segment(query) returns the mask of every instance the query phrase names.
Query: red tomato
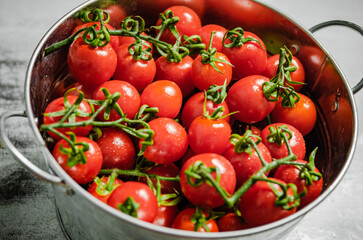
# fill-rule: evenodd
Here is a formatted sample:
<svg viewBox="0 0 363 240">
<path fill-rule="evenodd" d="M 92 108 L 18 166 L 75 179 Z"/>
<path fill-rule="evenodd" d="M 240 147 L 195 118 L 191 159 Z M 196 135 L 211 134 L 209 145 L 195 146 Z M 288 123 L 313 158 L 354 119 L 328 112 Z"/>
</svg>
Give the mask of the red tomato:
<svg viewBox="0 0 363 240">
<path fill-rule="evenodd" d="M 287 126 L 290 131 L 291 131 L 292 135 L 291 140 L 290 138 L 289 143 L 293 153 L 297 156 L 297 159 L 304 159 L 306 151 L 305 146 L 305 142 L 303 136 L 297 129 L 292 126 L 288 124 L 282 123 L 275 123 L 265 127 L 261 132 L 261 135 L 262 143 L 264 143 L 269 150 L 271 154 L 272 158 L 280 159 L 285 157 L 288 156 L 288 150 L 286 144 L 279 145 L 278 143 L 268 142 L 267 137 L 271 134 L 270 127 L 274 127 L 274 128 L 283 126 Z"/>
<path fill-rule="evenodd" d="M 148 85 L 153 81 L 156 71 L 156 65 L 152 57 L 150 61 L 140 60 L 134 60 L 132 55 L 128 51 L 129 45 L 123 45 L 118 48 L 117 53 L 117 66 L 112 79 L 118 79 L 123 80 L 130 83 L 140 92 Z"/>
<path fill-rule="evenodd" d="M 193 91 L 195 87 L 192 81 L 191 76 L 191 71 L 193 60 L 190 56 L 184 57 L 181 62 L 177 63 L 173 63 L 168 61 L 164 56 L 160 56 L 155 62 L 156 66 L 156 71 L 155 80 L 169 80 L 176 83 L 179 87 L 184 97 L 189 95 Z"/>
<path fill-rule="evenodd" d="M 131 139 L 126 133 L 121 130 L 114 128 L 106 128 L 102 130 L 102 134 L 101 138 L 96 141 L 100 147 L 103 154 L 103 163 L 102 168 L 105 169 L 113 169 L 113 168 L 129 170 L 134 168 L 136 157 L 135 148 Z"/>
<path fill-rule="evenodd" d="M 182 93 L 180 89 L 177 84 L 171 81 L 167 80 L 158 80 L 148 85 L 141 94 L 141 105 L 147 105 L 151 107 L 156 107 L 160 110 L 157 114 L 158 118 L 159 117 L 175 118 L 179 113 L 182 105 L 183 97 Z"/>
<path fill-rule="evenodd" d="M 276 171 L 273 177 L 281 180 L 287 183 L 291 183 L 295 184 L 297 188 L 297 192 L 301 192 L 304 190 L 304 186 L 307 190 L 306 195 L 304 195 L 300 200 L 300 204 L 299 208 L 302 208 L 310 203 L 316 199 L 320 194 L 322 190 L 323 184 L 323 178 L 321 178 L 317 181 L 313 181 L 311 185 L 307 185 L 306 181 L 300 177 L 300 171 L 297 166 L 287 165 L 281 165 Z M 298 160 L 295 162 L 307 163 L 306 161 L 302 160 Z M 318 169 L 315 167 L 314 171 L 318 173 L 320 173 Z"/>
<path fill-rule="evenodd" d="M 108 184 L 110 177 L 106 176 L 102 176 L 99 180 L 99 177 L 97 181 L 96 178 L 90 185 L 87 190 L 90 194 L 103 202 L 107 204 L 107 202 L 113 190 L 120 186 L 123 182 L 123 181 L 117 178 L 115 179 L 113 184 L 111 185 L 111 189 L 106 189 L 109 187 Z"/>
<path fill-rule="evenodd" d="M 315 105 L 313 101 L 309 98 L 303 94 L 299 93 L 300 99 L 293 108 L 288 107 L 284 107 L 281 105 L 281 101 L 278 101 L 274 109 L 271 113 L 271 118 L 273 122 L 277 122 L 286 123 L 291 125 L 298 129 L 304 136 L 311 132 L 315 125 L 317 117 L 317 113 Z"/>
<path fill-rule="evenodd" d="M 153 222 L 153 224 L 166 227 L 171 227 L 172 224 L 176 216 L 178 215 L 179 211 L 178 207 L 176 205 L 172 206 L 164 206 L 162 205 L 158 207 L 158 211 L 156 216 Z"/>
<path fill-rule="evenodd" d="M 203 115 L 204 109 L 203 110 L 205 96 L 204 98 L 204 92 L 198 92 L 189 98 L 184 105 L 182 112 L 181 119 L 183 126 L 187 129 L 188 129 L 191 123 L 196 117 L 201 116 Z M 224 109 L 222 116 L 227 116 L 223 118 L 225 121 L 229 122 L 230 117 L 228 116 L 229 112 L 228 106 L 226 102 L 224 100 L 221 104 L 216 104 L 212 101 L 207 99 L 206 104 L 206 111 L 210 114 L 212 114 L 217 108 L 222 106 Z"/>
<path fill-rule="evenodd" d="M 198 32 L 201 27 L 201 21 L 199 17 L 192 9 L 185 6 L 172 6 L 165 10 L 164 14 L 166 10 L 171 10 L 173 13 L 173 15 L 179 17 L 179 22 L 176 23 L 175 26 L 180 36 L 186 35 L 189 36 L 193 35 L 198 34 Z M 165 29 L 160 38 L 160 40 L 164 41 L 168 43 L 173 44 L 175 43 L 176 39 L 173 34 L 169 29 Z M 161 21 L 159 18 L 157 22 L 156 21 L 156 26 L 157 26 L 161 25 Z"/>
<path fill-rule="evenodd" d="M 231 128 L 228 122 L 223 119 L 219 119 L 213 120 L 214 119 L 209 119 L 203 116 L 199 116 L 193 120 L 189 127 L 188 136 L 189 144 L 194 153 L 198 154 L 201 153 L 213 153 L 222 154 L 228 144 L 231 133 Z"/>
<path fill-rule="evenodd" d="M 203 43 L 208 47 L 210 43 L 210 40 L 212 31 L 214 31 L 216 32 L 214 36 L 213 35 L 212 48 L 216 48 L 217 52 L 222 52 L 223 42 L 224 33 L 228 30 L 223 27 L 219 25 L 213 24 L 207 24 L 209 25 L 205 25 L 199 30 L 199 34 L 198 34 L 201 38 Z"/>
<path fill-rule="evenodd" d="M 174 220 L 172 224 L 172 228 L 190 231 L 195 231 L 195 225 L 196 221 L 194 219 L 193 221 L 196 212 L 196 208 L 186 208 L 179 213 Z M 218 227 L 215 221 L 211 218 L 205 223 L 208 229 L 205 229 L 202 225 L 198 228 L 197 232 L 219 232 Z M 201 213 L 207 218 L 209 216 L 205 213 Z"/>
<path fill-rule="evenodd" d="M 119 28 L 122 20 L 127 17 L 127 14 L 124 8 L 117 4 L 112 4 L 112 5 L 108 7 L 103 9 L 103 11 L 109 14 L 110 18 L 110 19 L 108 23 L 109 24 L 113 27 L 115 28 Z"/>
<path fill-rule="evenodd" d="M 254 75 L 243 78 L 235 83 L 230 89 L 226 100 L 230 111 L 233 112 L 237 111 L 233 116 L 240 121 L 250 124 L 258 122 L 264 119 L 274 108 L 276 104 L 275 102 L 271 102 L 265 97 L 263 93 L 262 86 L 264 82 L 269 81 L 269 79 L 263 76 L 257 75 Z"/>
<path fill-rule="evenodd" d="M 127 118 L 131 119 L 135 116 L 139 109 L 141 100 L 140 99 L 140 95 L 136 88 L 129 83 L 124 81 L 118 80 L 112 80 L 103 84 L 94 92 L 93 97 L 96 100 L 106 100 L 105 96 L 101 88 L 105 88 L 109 91 L 111 95 L 117 92 L 119 92 L 121 95 L 117 102 L 124 114 L 126 114 Z M 114 121 L 120 118 L 120 116 L 113 108 L 111 111 L 109 120 Z M 98 117 L 101 119 L 104 119 L 104 111 L 102 111 Z"/>
<path fill-rule="evenodd" d="M 67 60 L 69 69 L 76 81 L 85 86 L 89 89 L 94 89 L 101 85 L 110 79 L 113 75 L 115 71 L 117 63 L 117 57 L 115 52 L 111 45 L 107 44 L 106 46 L 94 48 L 85 43 L 82 38 L 78 38 L 70 45 Z"/>
<path fill-rule="evenodd" d="M 202 162 L 207 168 L 212 167 L 216 167 L 220 173 L 219 184 L 227 193 L 232 194 L 234 191 L 236 184 L 236 175 L 233 167 L 227 159 L 220 155 L 212 153 L 205 153 L 203 154 L 198 154 L 192 157 L 186 161 L 181 170 L 180 177 L 180 183 L 182 191 L 187 199 L 194 205 L 203 207 L 212 208 L 220 206 L 224 204 L 224 200 L 221 196 L 213 186 L 207 182 L 204 182 L 197 186 L 193 186 L 188 183 L 187 176 L 185 172 L 192 166 L 197 162 Z M 217 177 L 216 172 L 212 173 L 211 174 L 215 180 Z M 191 176 L 191 182 L 195 182 L 197 180 Z"/>
<path fill-rule="evenodd" d="M 232 66 L 226 63 L 218 61 L 214 61 L 216 66 L 220 72 L 218 72 L 209 64 L 205 64 L 201 62 L 203 56 L 199 55 L 193 62 L 192 67 L 192 80 L 194 84 L 198 89 L 202 91 L 206 91 L 212 85 L 223 85 L 226 81 L 227 87 L 231 81 L 232 75 Z M 221 53 L 217 52 L 215 58 L 230 62 L 226 55 Z"/>
<path fill-rule="evenodd" d="M 275 202 L 276 200 L 276 196 L 270 186 L 271 184 L 277 191 L 282 191 L 279 185 L 272 183 L 268 183 L 264 181 L 257 181 L 254 185 L 245 192 L 242 196 L 238 205 L 238 208 L 246 223 L 251 226 L 258 226 L 273 222 L 288 216 L 296 212 L 296 207 L 291 210 L 286 210 L 282 207 L 276 206 Z M 290 187 L 287 192 L 288 195 L 292 195 L 293 193 Z M 283 182 L 277 179 L 272 179 L 276 181 L 283 183 Z"/>
<path fill-rule="evenodd" d="M 292 66 L 296 66 L 297 68 L 295 71 L 290 73 L 291 77 L 291 80 L 295 82 L 299 82 L 304 83 L 305 81 L 305 71 L 303 66 L 299 59 L 294 56 L 292 56 Z M 271 79 L 273 77 L 276 75 L 277 70 L 279 62 L 280 55 L 279 54 L 271 56 L 267 60 L 265 71 L 261 74 Z M 292 84 L 291 86 L 293 87 L 295 91 L 299 91 L 302 88 L 303 84 Z"/>
<path fill-rule="evenodd" d="M 62 139 L 56 144 L 53 150 L 53 156 L 58 163 L 69 176 L 75 181 L 79 184 L 85 184 L 93 180 L 98 174 L 101 168 L 103 159 L 101 150 L 96 142 L 93 141 L 88 138 L 84 137 L 76 137 L 76 142 L 83 142 L 88 143 L 89 147 L 88 151 L 85 151 L 84 154 L 86 158 L 86 163 L 78 163 L 70 168 L 69 164 L 69 156 L 66 154 L 61 152 L 60 148 L 70 148 L 68 142 Z"/>
<path fill-rule="evenodd" d="M 246 229 L 250 227 L 245 223 L 241 217 L 240 217 L 235 213 L 227 213 L 227 214 L 220 218 L 217 222 L 218 227 L 220 232 L 228 231 L 232 231 Z"/>
<path fill-rule="evenodd" d="M 158 206 L 157 199 L 152 190 L 146 184 L 138 182 L 130 181 L 124 183 L 113 191 L 108 201 L 108 205 L 125 213 L 132 216 L 144 221 L 149 222 L 153 222 L 157 214 Z M 137 204 L 137 209 L 134 210 L 137 212 L 127 212 L 122 210 L 122 205 L 127 204 L 126 200 L 130 198 Z"/>
<path fill-rule="evenodd" d="M 64 134 L 68 132 L 73 132 L 75 135 L 80 136 L 87 136 L 90 131 L 92 130 L 92 125 L 87 125 L 89 126 L 70 128 L 57 128 L 56 130 Z M 64 97 L 61 97 L 54 100 L 49 104 L 48 105 L 44 113 L 46 114 L 49 113 L 65 110 L 64 101 Z M 44 115 L 43 119 L 43 123 L 46 124 L 50 124 L 55 123 L 60 121 L 63 116 L 57 117 L 48 116 Z M 90 106 L 87 102 L 83 100 L 80 105 L 79 104 L 78 110 L 88 113 L 92 113 L 92 110 Z M 73 105 L 78 97 L 79 96 L 69 95 L 68 94 L 67 99 L 70 105 Z M 75 120 L 76 122 L 85 121 L 89 119 L 90 119 L 90 117 L 86 117 L 76 116 Z M 55 140 L 60 140 L 61 138 L 57 135 L 49 131 L 48 130 L 47 134 Z M 68 123 L 68 120 L 64 121 Z"/>
<path fill-rule="evenodd" d="M 176 161 L 182 157 L 186 151 L 188 147 L 188 137 L 186 132 L 184 128 L 178 123 L 172 119 L 168 118 L 158 118 L 149 122 L 149 126 L 154 132 L 153 141 L 153 145 L 147 146 L 145 150 L 144 157 L 153 162 L 161 164 L 166 164 L 171 163 Z M 143 140 L 142 139 L 139 143 L 140 148 Z"/>
<path fill-rule="evenodd" d="M 172 6 L 184 6 L 188 7 L 192 9 L 197 13 L 200 18 L 202 18 L 205 10 L 205 0 L 192 0 L 194 1 L 186 0 L 145 0 L 142 5 L 141 7 L 145 8 L 148 13 L 151 11 L 152 13 L 157 14 Z"/>
<path fill-rule="evenodd" d="M 119 37 L 119 46 L 125 45 L 129 46 L 134 43 L 135 43 L 135 39 L 134 37 L 120 36 Z M 153 50 L 153 46 L 152 44 L 147 42 L 147 41 L 142 40 L 142 41 L 144 44 L 144 48 L 147 48 L 147 46 L 151 47 L 151 53 Z M 146 36 L 148 35 L 144 32 L 143 32 L 140 34 Z"/>
</svg>

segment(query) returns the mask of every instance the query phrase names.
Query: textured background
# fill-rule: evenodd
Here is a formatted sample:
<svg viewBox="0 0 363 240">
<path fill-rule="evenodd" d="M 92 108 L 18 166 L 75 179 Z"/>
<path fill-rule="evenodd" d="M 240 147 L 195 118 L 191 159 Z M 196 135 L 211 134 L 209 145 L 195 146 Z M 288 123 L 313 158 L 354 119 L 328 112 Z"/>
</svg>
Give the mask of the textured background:
<svg viewBox="0 0 363 240">
<path fill-rule="evenodd" d="M 67 12 L 84 1 L 77 0 L 51 1 L 47 0 L 1 0 L 0 13 L 0 114 L 6 110 L 24 110 L 23 101 L 23 92 L 24 78 L 27 65 L 33 50 L 41 38 L 54 22 Z M 57 220 L 51 186 L 34 177 L 20 166 L 5 149 L 0 146 L 0 239 L 65 239 Z M 363 169 L 363 128 L 360 126 L 357 149 L 351 165 L 344 178 L 334 192 L 322 203 L 307 215 L 290 234 L 288 239 L 362 239 L 363 233 L 363 206 L 361 202 L 363 191 L 361 176 Z M 326 20 L 339 19 L 350 20 L 363 26 L 363 19 L 361 13 L 363 6 L 363 0 L 349 0 L 345 1 L 337 0 L 277 0 L 271 1 L 263 0 L 286 13 L 307 28 Z M 335 58 L 345 74 L 350 85 L 354 86 L 362 76 L 363 39 L 360 35 L 352 31 L 339 27 L 334 27 L 320 31 L 316 35 L 320 41 Z M 42 158 L 32 140 L 32 134 L 25 119 L 13 119 L 6 124 L 12 140 L 17 148 L 36 164 L 41 164 Z M 359 125 L 363 127 L 363 93 L 357 93 L 355 97 L 358 107 Z"/>
</svg>

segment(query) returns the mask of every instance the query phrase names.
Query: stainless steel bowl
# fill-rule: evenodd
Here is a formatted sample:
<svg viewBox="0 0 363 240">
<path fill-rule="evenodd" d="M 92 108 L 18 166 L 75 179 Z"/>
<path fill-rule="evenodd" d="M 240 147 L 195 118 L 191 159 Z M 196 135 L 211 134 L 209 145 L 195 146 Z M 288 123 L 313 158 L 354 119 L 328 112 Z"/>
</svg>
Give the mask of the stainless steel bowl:
<svg viewBox="0 0 363 240">
<path fill-rule="evenodd" d="M 360 82 L 352 91 L 349 87 L 345 78 L 334 60 L 309 31 L 282 13 L 257 1 L 247 0 L 194 0 L 187 3 L 192 5 L 197 2 L 196 9 L 200 14 L 208 7 L 208 12 L 203 15 L 203 24 L 212 23 L 222 24 L 227 28 L 241 26 L 246 30 L 254 32 L 263 39 L 269 52 L 276 53 L 280 47 L 287 45 L 305 66 L 307 87 L 305 91 L 316 103 L 318 107 L 318 122 L 313 133 L 308 136 L 308 150 L 319 145 L 319 153 L 317 157 L 317 164 L 324 174 L 324 191 L 314 202 L 292 215 L 276 222 L 251 229 L 219 233 L 201 233 L 189 232 L 156 226 L 136 219 L 122 213 L 100 202 L 90 195 L 69 177 L 57 163 L 48 149 L 38 129 L 46 105 L 61 93 L 56 89 L 65 89 L 72 81 L 66 63 L 67 48 L 62 49 L 53 54 L 44 57 L 44 48 L 67 37 L 73 29 L 76 23 L 72 16 L 79 10 L 88 6 L 98 6 L 103 1 L 89 1 L 70 12 L 57 22 L 44 36 L 35 50 L 28 67 L 25 84 L 25 102 L 26 112 L 6 112 L 1 117 L 0 125 L 2 142 L 19 161 L 30 171 L 37 176 L 53 184 L 54 193 L 61 222 L 67 235 L 72 239 L 235 239 L 278 239 L 284 236 L 298 223 L 301 218 L 329 195 L 341 180 L 352 159 L 357 140 L 357 113 L 353 93 L 357 91 L 363 86 Z M 6 119 L 15 116 L 26 116 L 43 153 L 49 172 L 40 169 L 28 160 L 11 144 L 4 131 Z M 154 23 L 157 15 L 162 9 L 148 0 L 120 0 L 119 4 L 123 5 L 129 14 L 140 15 L 148 22 Z M 345 22 L 329 23 L 356 26 Z"/>
</svg>

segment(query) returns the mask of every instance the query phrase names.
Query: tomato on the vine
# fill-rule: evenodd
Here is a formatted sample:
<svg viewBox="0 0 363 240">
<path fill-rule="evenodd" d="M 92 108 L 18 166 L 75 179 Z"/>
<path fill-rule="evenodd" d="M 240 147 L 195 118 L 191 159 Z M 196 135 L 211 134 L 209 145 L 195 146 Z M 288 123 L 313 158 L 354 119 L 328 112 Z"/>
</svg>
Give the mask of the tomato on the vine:
<svg viewBox="0 0 363 240">
<path fill-rule="evenodd" d="M 224 35 L 227 30 L 223 27 L 219 25 L 213 24 L 209 24 L 201 27 L 198 34 L 201 38 L 202 42 L 207 46 L 209 45 L 211 36 L 211 34 L 214 30 L 216 32 L 214 36 L 213 37 L 212 44 L 212 48 L 216 48 L 217 52 L 222 52 L 223 44 L 223 39 Z"/>
<path fill-rule="evenodd" d="M 152 223 L 159 226 L 170 227 L 171 227 L 172 224 L 174 220 L 179 213 L 179 210 L 177 205 L 168 206 L 160 205 L 158 208 L 157 214 L 153 222 Z"/>
<path fill-rule="evenodd" d="M 218 227 L 216 223 L 213 219 L 214 218 L 207 219 L 209 215 L 207 213 L 203 213 L 203 211 L 200 215 L 196 215 L 196 211 L 197 212 L 195 208 L 186 208 L 179 213 L 174 220 L 172 224 L 172 228 L 190 231 L 205 232 L 219 232 Z M 200 224 L 200 226 L 196 226 L 196 224 L 202 222 L 196 218 L 204 219 L 204 224 Z"/>
<path fill-rule="evenodd" d="M 107 204 L 107 202 L 113 190 L 120 186 L 123 182 L 123 181 L 117 178 L 115 178 L 113 183 L 110 183 L 111 176 L 103 176 L 100 178 L 96 177 L 95 179 L 90 185 L 87 190 L 90 194 L 103 202 Z"/>
<path fill-rule="evenodd" d="M 241 230 L 249 228 L 249 227 L 240 216 L 233 212 L 234 213 L 228 213 L 223 216 L 219 219 L 218 218 L 217 224 L 220 232 Z"/>
</svg>

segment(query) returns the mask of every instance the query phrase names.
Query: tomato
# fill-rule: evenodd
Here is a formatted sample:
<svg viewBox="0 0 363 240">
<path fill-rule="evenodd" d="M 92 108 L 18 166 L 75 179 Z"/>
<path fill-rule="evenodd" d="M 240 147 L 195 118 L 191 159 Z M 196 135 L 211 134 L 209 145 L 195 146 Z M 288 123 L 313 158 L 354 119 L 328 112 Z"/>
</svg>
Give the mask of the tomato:
<svg viewBox="0 0 363 240">
<path fill-rule="evenodd" d="M 274 183 L 268 183 L 265 181 L 258 181 L 243 194 L 238 205 L 238 208 L 246 223 L 251 226 L 258 226 L 273 222 L 288 216 L 296 212 L 296 207 L 290 210 L 287 210 L 275 204 L 276 196 L 271 187 L 272 185 L 277 191 L 281 192 L 282 191 L 279 185 Z M 287 192 L 288 195 L 292 195 L 293 193 L 290 187 Z M 277 179 L 271 179 L 278 182 L 283 183 L 283 182 Z"/>
<path fill-rule="evenodd" d="M 218 227 L 220 232 L 228 231 L 232 231 L 246 229 L 250 227 L 244 222 L 244 220 L 235 213 L 227 213 L 227 214 L 220 218 L 217 222 Z"/>
<path fill-rule="evenodd" d="M 297 67 L 295 71 L 290 73 L 291 79 L 291 81 L 304 83 L 305 81 L 305 71 L 303 66 L 299 59 L 294 56 L 292 56 L 292 61 L 291 65 Z M 280 55 L 279 54 L 269 57 L 267 60 L 266 68 L 262 74 L 263 75 L 271 79 L 273 77 L 276 75 L 279 62 Z M 295 91 L 299 91 L 302 88 L 303 84 L 291 84 Z"/>
<path fill-rule="evenodd" d="M 120 186 L 123 182 L 123 181 L 117 178 L 114 180 L 113 184 L 109 184 L 110 178 L 109 176 L 102 176 L 101 178 L 97 178 L 97 176 L 95 179 L 90 185 L 87 190 L 90 194 L 103 202 L 107 204 L 107 202 L 113 190 Z"/>
<path fill-rule="evenodd" d="M 176 83 L 179 87 L 184 97 L 189 95 L 193 91 L 195 87 L 192 81 L 191 76 L 191 71 L 193 60 L 190 56 L 185 56 L 179 63 L 169 62 L 164 56 L 160 56 L 155 62 L 156 66 L 156 71 L 155 80 L 169 80 Z"/>
<path fill-rule="evenodd" d="M 157 198 L 151 189 L 146 184 L 138 182 L 130 181 L 124 183 L 113 191 L 111 195 L 108 200 L 108 205 L 138 219 L 148 222 L 153 222 L 157 214 L 158 208 Z M 136 208 L 131 208 L 131 204 L 127 201 L 131 199 L 136 203 Z"/>
<path fill-rule="evenodd" d="M 140 92 L 148 85 L 153 81 L 156 71 L 156 65 L 152 57 L 150 61 L 140 60 L 135 60 L 132 55 L 128 51 L 129 45 L 122 45 L 118 48 L 117 55 L 117 66 L 112 79 L 117 79 L 125 81 L 130 83 Z"/>
<path fill-rule="evenodd" d="M 164 14 L 166 10 L 170 10 L 173 12 L 173 16 L 179 17 L 179 21 L 175 24 L 175 26 L 180 36 L 186 35 L 189 36 L 193 35 L 198 34 L 198 32 L 201 27 L 201 21 L 199 17 L 192 9 L 185 6 L 172 6 L 168 8 L 164 11 Z M 170 44 L 174 44 L 176 40 L 175 36 L 173 34 L 169 29 L 165 29 L 160 38 L 160 40 L 164 41 Z M 156 23 L 156 27 L 157 26 L 161 25 L 161 19 L 158 19 Z"/>
<path fill-rule="evenodd" d="M 200 18 L 202 18 L 205 11 L 205 0 L 191 0 L 193 1 L 187 0 L 146 0 L 144 1 L 141 7 L 142 7 L 146 9 L 149 14 L 151 10 L 153 14 L 157 14 L 172 6 L 185 6 L 190 8 L 196 12 Z"/>
<path fill-rule="evenodd" d="M 148 85 L 141 94 L 141 105 L 147 105 L 150 107 L 156 107 L 160 110 L 157 114 L 158 118 L 159 117 L 175 118 L 179 113 L 182 105 L 183 97 L 182 93 L 180 89 L 177 84 L 171 81 L 167 80 L 158 80 Z"/>
<path fill-rule="evenodd" d="M 153 222 L 153 224 L 166 227 L 171 227 L 172 224 L 176 216 L 178 215 L 179 211 L 178 207 L 176 205 L 170 206 L 166 206 L 160 205 L 158 208 L 157 214 Z"/>
<path fill-rule="evenodd" d="M 52 124 L 60 121 L 64 116 L 55 117 L 45 115 L 49 113 L 61 111 L 66 109 L 64 105 L 64 97 L 61 97 L 54 100 L 49 104 L 45 110 L 45 114 L 43 118 L 43 124 Z M 56 130 L 64 134 L 67 134 L 67 132 L 72 132 L 78 136 L 87 136 L 92 129 L 92 125 L 86 126 L 71 128 L 57 128 Z M 92 110 L 90 106 L 86 101 L 83 100 L 77 109 L 78 110 L 91 114 Z M 73 95 L 67 95 L 67 100 L 71 106 L 74 104 L 78 97 Z M 57 141 L 62 138 L 55 134 L 53 132 L 47 131 L 48 135 Z M 85 121 L 91 118 L 89 117 L 76 116 L 75 122 Z M 64 121 L 68 123 L 68 120 Z"/>
<path fill-rule="evenodd" d="M 110 18 L 108 24 L 115 28 L 119 28 L 122 20 L 127 17 L 127 14 L 124 8 L 117 4 L 113 4 L 103 9 L 103 11 L 109 14 Z"/>
<path fill-rule="evenodd" d="M 237 187 L 242 185 L 254 174 L 262 168 L 262 163 L 256 151 L 252 148 L 252 155 L 246 152 L 236 153 L 235 150 L 235 146 L 231 145 L 224 151 L 223 156 L 228 159 L 233 166 L 236 173 L 237 183 Z M 257 147 L 261 154 L 264 160 L 268 163 L 272 161 L 270 152 L 267 148 L 263 143 L 258 143 Z M 268 172 L 265 174 L 268 175 Z"/>
<path fill-rule="evenodd" d="M 113 48 L 108 44 L 102 47 L 98 47 L 94 48 L 85 43 L 82 38 L 78 38 L 70 45 L 69 49 L 67 59 L 69 69 L 73 76 L 76 81 L 85 86 L 89 89 L 94 89 L 101 85 L 110 79 L 113 75 L 115 71 L 117 63 L 117 57 L 115 52 Z"/>
<path fill-rule="evenodd" d="M 229 89 L 226 101 L 230 111 L 233 112 L 237 112 L 232 116 L 242 122 L 250 124 L 258 122 L 264 119 L 274 108 L 276 104 L 275 102 L 270 102 L 264 95 L 262 88 L 263 83 L 270 80 L 264 76 L 256 75 L 252 75 L 247 77 L 243 78 L 238 81 Z"/>
<path fill-rule="evenodd" d="M 316 199 L 320 194 L 322 190 L 323 184 L 323 178 L 321 178 L 317 181 L 312 181 L 312 185 L 308 185 L 306 181 L 302 178 L 300 176 L 300 171 L 297 166 L 289 165 L 281 165 L 276 171 L 273 177 L 281 180 L 287 183 L 291 183 L 295 184 L 297 188 L 297 192 L 302 192 L 305 187 L 307 191 L 306 194 L 300 200 L 300 204 L 299 208 L 302 208 L 310 203 Z M 306 161 L 302 160 L 298 160 L 295 162 L 307 163 Z M 320 172 L 315 166 L 314 172 L 320 173 Z"/>
<path fill-rule="evenodd" d="M 315 125 L 317 117 L 317 113 L 315 105 L 313 101 L 308 97 L 300 93 L 299 92 L 300 99 L 293 108 L 288 107 L 284 107 L 281 105 L 281 101 L 278 101 L 274 109 L 271 113 L 271 118 L 273 122 L 277 122 L 286 123 L 291 125 L 298 129 L 304 136 L 311 132 Z"/>
<path fill-rule="evenodd" d="M 139 109 L 141 100 L 140 99 L 140 94 L 134 86 L 127 82 L 119 80 L 112 80 L 103 84 L 95 91 L 93 95 L 93 99 L 98 100 L 106 100 L 105 96 L 101 88 L 105 88 L 109 91 L 111 95 L 117 92 L 121 93 L 121 97 L 117 100 L 117 104 L 119 105 L 122 110 L 124 114 L 126 114 L 127 118 L 131 119 L 135 116 Z M 114 121 L 120 118 L 120 115 L 112 108 L 110 115 L 109 120 Z M 98 117 L 104 121 L 104 111 L 102 111 Z"/>
<path fill-rule="evenodd" d="M 194 205 L 203 207 L 212 208 L 220 206 L 224 204 L 224 200 L 215 188 L 211 184 L 207 182 L 203 182 L 199 185 L 193 186 L 188 183 L 188 177 L 185 172 L 192 167 L 196 162 L 201 162 L 206 168 L 215 167 L 220 175 L 218 180 L 220 185 L 227 193 L 232 194 L 234 191 L 236 184 L 236 175 L 232 165 L 229 161 L 222 156 L 218 154 L 210 153 L 205 153 L 203 154 L 198 154 L 192 157 L 186 161 L 181 170 L 180 177 L 180 183 L 182 191 L 187 199 Z M 218 178 L 216 172 L 210 173 L 214 179 Z M 190 177 L 191 182 L 195 183 L 196 178 Z"/>
<path fill-rule="evenodd" d="M 86 158 L 86 162 L 84 163 L 79 162 L 73 166 L 69 166 L 70 162 L 68 161 L 70 156 L 62 152 L 61 148 L 70 148 L 70 146 L 66 140 L 62 139 L 58 141 L 53 150 L 53 156 L 58 163 L 69 176 L 75 181 L 79 184 L 85 184 L 93 180 L 98 174 L 101 168 L 103 159 L 101 150 L 96 142 L 93 141 L 88 138 L 84 137 L 76 137 L 76 142 L 83 142 L 88 143 L 89 147 L 88 151 L 85 151 L 84 154 Z"/>
<path fill-rule="evenodd" d="M 199 55 L 193 62 L 192 67 L 192 80 L 194 84 L 198 89 L 202 91 L 206 91 L 212 85 L 222 85 L 226 82 L 227 87 L 231 81 L 232 75 L 232 66 L 226 63 L 216 60 L 215 63 L 216 66 L 220 72 L 216 70 L 209 64 L 205 64 L 201 62 L 203 56 Z M 224 61 L 230 62 L 226 55 L 221 53 L 217 52 L 214 58 L 220 59 Z"/>
<path fill-rule="evenodd" d="M 209 24 L 201 27 L 201 28 L 198 35 L 201 37 L 203 43 L 208 47 L 210 43 L 210 40 L 212 31 L 214 31 L 216 32 L 214 36 L 213 35 L 212 48 L 216 48 L 217 52 L 222 52 L 223 42 L 224 33 L 228 30 L 223 27 L 219 25 L 213 24 Z"/>
<path fill-rule="evenodd" d="M 135 38 L 133 37 L 123 36 L 119 36 L 119 46 L 125 45 L 129 46 L 134 43 L 135 43 Z M 142 40 L 143 46 L 145 50 L 148 47 L 152 48 L 151 49 L 150 53 L 151 52 L 153 51 L 153 45 L 144 40 Z M 148 35 L 144 32 L 143 32 L 140 34 L 146 36 Z"/>
<path fill-rule="evenodd" d="M 136 158 L 135 148 L 131 139 L 126 133 L 121 130 L 114 128 L 106 128 L 102 130 L 102 136 L 97 141 L 97 142 L 101 149 L 103 156 L 103 162 L 102 169 L 111 169 L 115 168 L 128 170 L 133 169 L 135 164 Z"/>
<path fill-rule="evenodd" d="M 279 145 L 278 143 L 270 142 L 267 139 L 271 132 L 269 128 L 272 127 L 276 128 L 277 127 L 285 126 L 290 130 L 292 134 L 291 139 L 289 139 L 289 143 L 292 151 L 297 157 L 297 159 L 304 159 L 306 151 L 305 146 L 305 141 L 302 134 L 294 127 L 288 124 L 282 123 L 275 123 L 267 126 L 261 131 L 261 135 L 262 143 L 264 143 L 269 150 L 271 154 L 272 158 L 280 159 L 285 157 L 288 156 L 288 150 L 286 144 Z"/>
<path fill-rule="evenodd" d="M 201 116 L 203 115 L 204 109 L 203 110 L 205 95 L 204 97 L 204 92 L 198 92 L 189 98 L 184 105 L 182 112 L 181 119 L 183 126 L 187 129 L 188 129 L 191 123 L 196 117 Z M 224 100 L 221 104 L 216 104 L 212 101 L 211 100 L 207 100 L 205 104 L 206 104 L 206 111 L 210 114 L 217 110 L 218 107 L 222 107 L 224 108 L 222 116 L 223 116 L 225 121 L 229 122 L 230 117 L 226 115 L 230 114 L 229 113 L 229 109 L 227 104 Z"/>
<path fill-rule="evenodd" d="M 231 133 L 231 128 L 228 122 L 223 119 L 210 119 L 203 116 L 199 116 L 193 120 L 189 127 L 188 136 L 189 144 L 194 153 L 213 153 L 222 154 L 228 144 Z"/>
<path fill-rule="evenodd" d="M 186 208 L 179 213 L 174 220 L 172 224 L 172 228 L 190 231 L 195 231 L 196 226 L 195 225 L 197 221 L 195 221 L 196 208 Z M 197 232 L 219 232 L 218 227 L 215 221 L 212 218 L 205 222 L 205 224 L 208 229 L 206 229 L 202 226 L 200 226 L 197 230 Z M 208 216 L 205 212 L 201 214 L 205 217 L 203 218 L 208 218 Z"/>
<path fill-rule="evenodd" d="M 147 146 L 144 153 L 144 157 L 153 162 L 161 164 L 166 164 L 171 163 L 176 161 L 182 157 L 186 151 L 188 147 L 188 138 L 187 133 L 183 127 L 178 123 L 172 119 L 168 118 L 158 118 L 149 122 L 149 126 L 154 132 L 153 141 L 153 145 Z M 140 140 L 139 144 L 140 148 L 143 140 Z"/>
</svg>

